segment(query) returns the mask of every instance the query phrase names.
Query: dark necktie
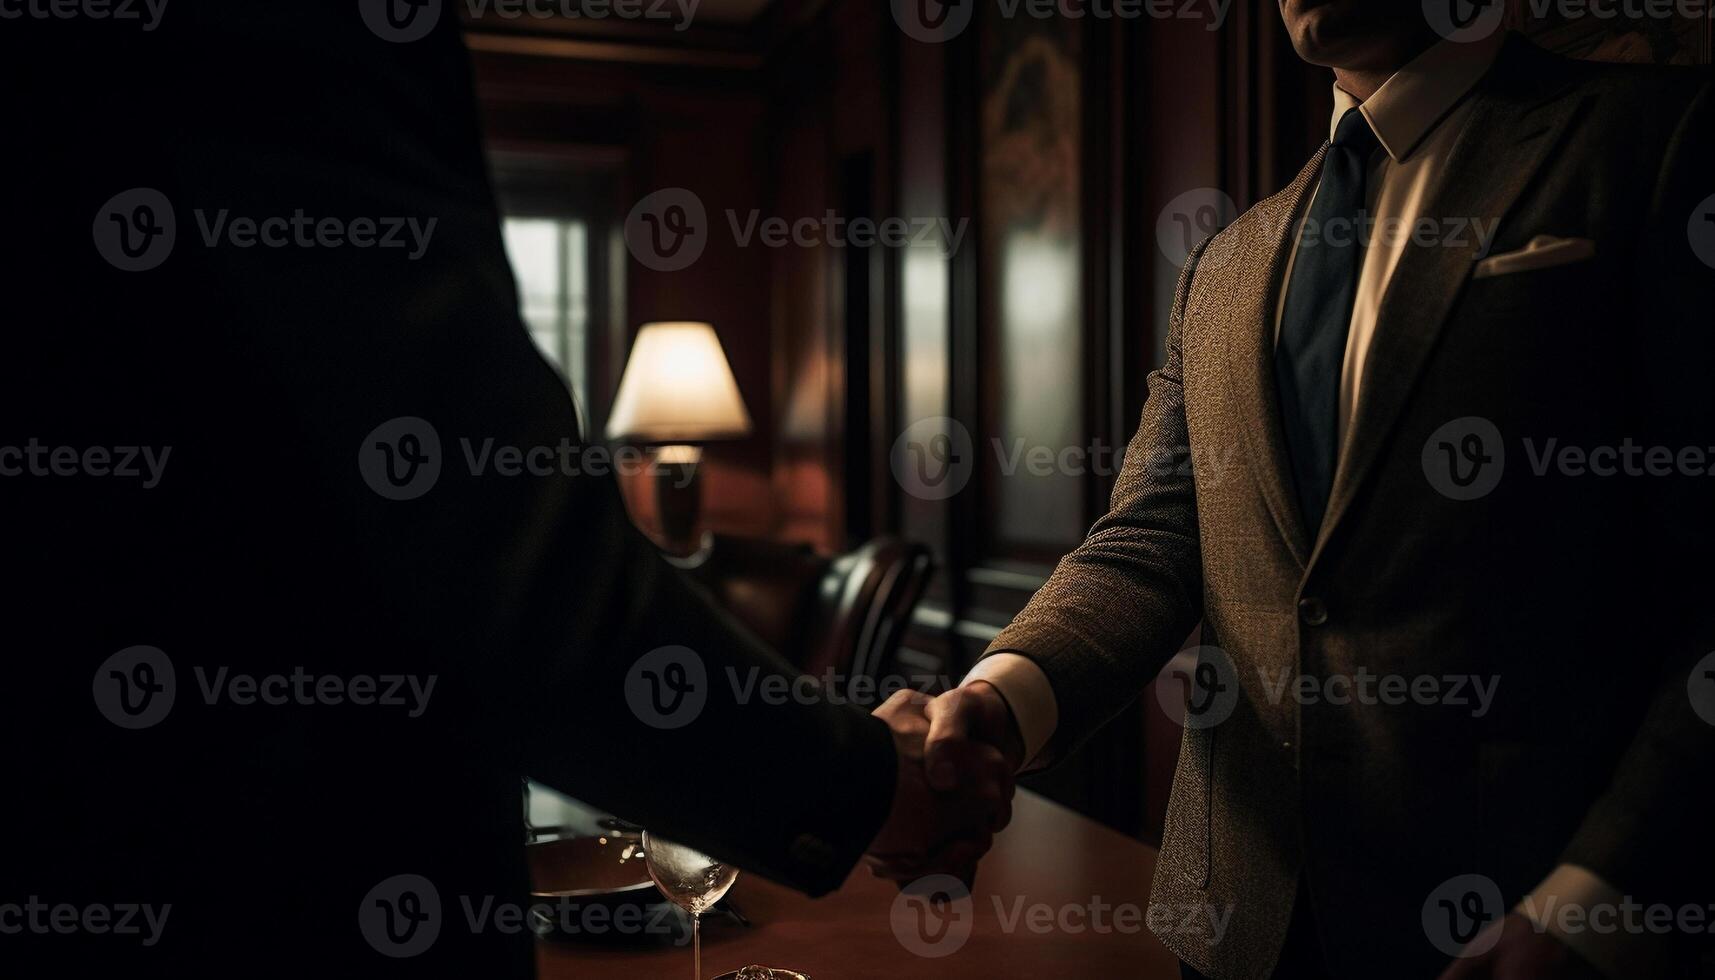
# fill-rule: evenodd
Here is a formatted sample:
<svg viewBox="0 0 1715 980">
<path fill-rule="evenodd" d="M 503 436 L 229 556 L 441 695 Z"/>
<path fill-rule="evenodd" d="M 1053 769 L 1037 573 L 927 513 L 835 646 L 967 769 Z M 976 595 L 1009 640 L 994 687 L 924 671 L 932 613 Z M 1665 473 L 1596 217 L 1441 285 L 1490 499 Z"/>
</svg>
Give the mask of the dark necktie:
<svg viewBox="0 0 1715 980">
<path fill-rule="evenodd" d="M 1312 535 L 1319 530 L 1330 497 L 1337 456 L 1338 404 L 1342 368 L 1363 252 L 1361 241 L 1366 200 L 1365 186 L 1370 157 L 1379 144 L 1365 117 L 1354 107 L 1342 117 L 1323 163 L 1321 179 L 1294 258 L 1275 354 L 1275 368 L 1284 432 L 1300 506 Z"/>
</svg>

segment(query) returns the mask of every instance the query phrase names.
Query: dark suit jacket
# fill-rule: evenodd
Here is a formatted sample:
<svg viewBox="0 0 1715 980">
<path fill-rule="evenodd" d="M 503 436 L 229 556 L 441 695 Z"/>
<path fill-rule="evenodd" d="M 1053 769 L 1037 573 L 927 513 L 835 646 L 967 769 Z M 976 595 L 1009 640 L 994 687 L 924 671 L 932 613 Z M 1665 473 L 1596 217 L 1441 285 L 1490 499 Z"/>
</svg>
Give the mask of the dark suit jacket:
<svg viewBox="0 0 1715 980">
<path fill-rule="evenodd" d="M 1192 255 L 1176 294 L 1166 352 L 1112 498 L 1112 508 L 991 649 L 1029 655 L 1047 673 L 1061 707 L 1053 753 L 1063 753 L 1123 707 L 1159 671 L 1197 622 L 1234 665 L 1239 695 L 1228 720 L 1184 733 L 1152 900 L 1232 911 L 1226 935 L 1175 929 L 1161 938 L 1196 969 L 1224 980 L 1268 977 L 1283 942 L 1298 880 L 1305 878 L 1332 966 L 1339 976 L 1433 976 L 1448 958 L 1430 945 L 1421 914 L 1432 891 L 1458 874 L 1484 874 L 1514 903 L 1563 860 L 1584 865 L 1641 902 L 1711 900 L 1710 781 L 1715 729 L 1695 716 L 1687 695 L 1692 663 L 1708 651 L 1709 522 L 1709 477 L 1594 477 L 1532 467 L 1544 445 L 1715 445 L 1709 374 L 1715 273 L 1692 255 L 1686 227 L 1699 201 L 1715 191 L 1715 111 L 1707 81 L 1680 72 L 1568 62 L 1513 38 L 1485 80 L 1427 215 L 1500 221 L 1491 254 L 1517 250 L 1539 234 L 1594 239 L 1594 259 L 1556 268 L 1475 279 L 1476 239 L 1407 251 L 1384 298 L 1361 396 L 1337 473 L 1330 513 L 1313 538 L 1294 499 L 1271 369 L 1275 313 L 1294 217 L 1306 208 L 1322 153 L 1282 192 L 1254 208 Z M 1498 683 L 1493 709 L 1478 718 L 1470 705 L 1307 703 L 1271 692 L 1279 677 L 1356 677 L 1360 671 L 1401 677 L 1471 675 Z M 1465 501 L 1437 492 L 1424 448 L 1449 421 L 1486 418 L 1505 445 L 1504 473 L 1491 493 Z"/>
<path fill-rule="evenodd" d="M 0 445 L 172 447 L 160 485 L 90 477 L 0 478 L 10 638 L 0 696 L 6 803 L 0 807 L 0 902 L 172 904 L 159 945 L 90 935 L 0 936 L 0 975 L 225 976 L 530 976 L 529 933 L 467 926 L 465 904 L 525 902 L 520 778 L 528 774 L 620 815 L 814 894 L 839 885 L 891 803 L 894 756 L 885 726 L 850 707 L 740 703 L 725 671 L 789 671 L 692 592 L 630 525 L 611 479 L 471 475 L 459 439 L 529 448 L 579 438 L 570 398 L 522 330 L 487 178 L 454 5 L 426 40 L 392 44 L 369 32 L 355 2 L 203 3 L 172 3 L 154 32 L 112 21 L 8 20 L 0 34 L 8 107 L 4 191 L 5 325 L 0 356 Z M 421 717 L 379 707 L 206 704 L 201 687 L 217 673 L 289 674 L 298 666 L 315 675 L 433 674 L 438 682 Z M 233 218 L 410 216 L 439 222 L 420 260 L 391 249 L 205 246 L 199 226 L 226 209 Z M 134 732 L 109 724 L 92 703 L 92 676 L 111 653 L 141 643 L 165 650 L 177 670 L 176 704 L 160 725 Z M 176 211 L 178 239 L 170 259 L 152 272 L 119 272 L 95 251 L 90 227 L 107 199 L 135 186 L 161 190 Z M 358 909 L 370 887 L 407 872 L 430 879 L 444 906 L 441 934 L 427 954 L 397 961 L 377 954 L 359 934 Z M 383 500 L 359 475 L 359 447 L 374 427 L 401 415 L 430 420 L 444 443 L 440 482 L 417 500 Z M 707 707 L 683 729 L 651 728 L 627 707 L 626 674 L 640 654 L 671 643 L 699 651 L 710 678 Z"/>
</svg>

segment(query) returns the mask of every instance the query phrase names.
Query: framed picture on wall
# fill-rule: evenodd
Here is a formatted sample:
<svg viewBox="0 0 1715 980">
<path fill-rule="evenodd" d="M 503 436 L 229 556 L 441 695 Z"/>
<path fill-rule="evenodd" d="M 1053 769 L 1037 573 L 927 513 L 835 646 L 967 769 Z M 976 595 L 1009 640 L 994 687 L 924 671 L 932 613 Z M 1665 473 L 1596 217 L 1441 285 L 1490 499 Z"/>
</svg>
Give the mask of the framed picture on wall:
<svg viewBox="0 0 1715 980">
<path fill-rule="evenodd" d="M 1084 139 L 1083 21 L 1067 18 L 979 16 L 978 25 L 976 120 L 976 186 L 979 223 L 977 270 L 977 351 L 982 362 L 978 441 L 999 451 L 979 453 L 982 537 L 989 545 L 988 559 L 1046 563 L 1080 541 L 1087 522 L 1082 478 L 1063 467 L 1039 465 L 1040 448 L 1080 446 L 1086 442 L 1082 222 Z"/>
</svg>

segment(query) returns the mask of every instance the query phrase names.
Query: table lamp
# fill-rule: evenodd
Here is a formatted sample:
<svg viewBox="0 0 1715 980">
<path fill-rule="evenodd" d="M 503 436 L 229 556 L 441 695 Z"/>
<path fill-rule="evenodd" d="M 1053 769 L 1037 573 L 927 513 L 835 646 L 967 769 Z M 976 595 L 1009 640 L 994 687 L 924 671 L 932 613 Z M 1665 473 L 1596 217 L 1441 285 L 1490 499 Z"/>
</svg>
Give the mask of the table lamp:
<svg viewBox="0 0 1715 980">
<path fill-rule="evenodd" d="M 720 342 L 711 324 L 696 322 L 662 322 L 643 325 L 635 339 L 608 422 L 607 438 L 637 442 L 652 447 L 656 501 L 666 550 L 683 555 L 698 550 L 695 535 L 700 503 L 697 468 L 705 442 L 742 438 L 751 432 L 751 422 Z"/>
</svg>

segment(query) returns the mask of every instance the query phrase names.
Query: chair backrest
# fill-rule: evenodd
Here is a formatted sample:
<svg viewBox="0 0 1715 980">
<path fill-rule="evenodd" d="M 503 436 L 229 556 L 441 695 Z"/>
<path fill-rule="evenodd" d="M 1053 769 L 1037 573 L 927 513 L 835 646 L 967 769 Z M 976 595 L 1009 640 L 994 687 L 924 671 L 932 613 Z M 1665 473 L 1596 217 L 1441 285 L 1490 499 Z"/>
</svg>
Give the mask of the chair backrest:
<svg viewBox="0 0 1715 980">
<path fill-rule="evenodd" d="M 887 536 L 876 538 L 849 552 L 831 557 L 819 555 L 807 546 L 716 535 L 704 559 L 685 571 L 738 619 L 800 669 L 815 676 L 832 675 L 847 684 L 853 677 L 878 678 L 892 661 L 934 567 L 929 550 L 922 545 Z"/>
</svg>

